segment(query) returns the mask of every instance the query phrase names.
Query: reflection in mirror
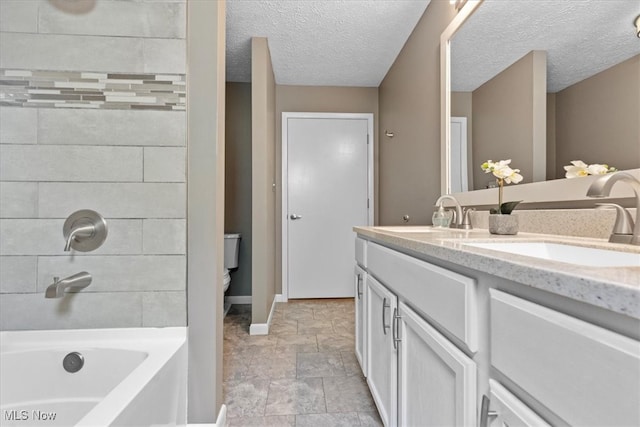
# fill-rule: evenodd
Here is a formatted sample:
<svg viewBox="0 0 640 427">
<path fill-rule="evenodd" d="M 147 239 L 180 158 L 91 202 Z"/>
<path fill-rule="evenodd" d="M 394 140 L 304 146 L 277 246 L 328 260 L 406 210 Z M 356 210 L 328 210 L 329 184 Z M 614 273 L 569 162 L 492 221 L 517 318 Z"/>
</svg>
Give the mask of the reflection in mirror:
<svg viewBox="0 0 640 427">
<path fill-rule="evenodd" d="M 451 164 L 453 192 L 485 188 L 494 182 L 479 169 L 484 160 L 514 159 L 512 164 L 521 169 L 526 183 L 565 177 L 563 166 L 579 159 L 587 163 L 605 163 L 620 169 L 640 168 L 640 41 L 635 35 L 633 21 L 640 12 L 640 2 L 633 0 L 549 1 L 542 0 L 485 0 L 455 34 L 451 41 L 451 121 Z M 466 118 L 466 140 L 462 135 L 459 120 L 454 118 Z M 463 174 L 453 176 L 453 171 L 467 169 L 466 183 Z M 466 145 L 466 155 L 456 146 Z"/>
</svg>

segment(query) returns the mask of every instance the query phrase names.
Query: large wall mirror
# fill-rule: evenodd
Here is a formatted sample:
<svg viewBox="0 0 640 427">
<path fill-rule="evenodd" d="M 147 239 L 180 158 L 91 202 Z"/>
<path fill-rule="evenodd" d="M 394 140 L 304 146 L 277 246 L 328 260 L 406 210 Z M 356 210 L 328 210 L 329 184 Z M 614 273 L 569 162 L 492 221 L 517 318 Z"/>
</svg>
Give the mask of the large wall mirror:
<svg viewBox="0 0 640 427">
<path fill-rule="evenodd" d="M 483 173 L 479 166 L 486 160 L 512 159 L 512 165 L 522 170 L 523 184 L 507 188 L 528 202 L 554 202 L 583 199 L 589 184 L 594 178 L 565 179 L 563 167 L 573 160 L 581 160 L 588 164 L 603 163 L 638 175 L 640 166 L 640 39 L 635 36 L 633 21 L 640 13 L 640 4 L 635 0 L 550 1 L 532 0 L 505 1 L 501 0 L 469 0 L 443 34 L 441 40 L 442 61 L 443 193 L 456 193 L 469 204 L 484 205 L 484 195 L 494 182 L 491 176 Z M 628 189 L 616 197 L 627 197 Z"/>
</svg>

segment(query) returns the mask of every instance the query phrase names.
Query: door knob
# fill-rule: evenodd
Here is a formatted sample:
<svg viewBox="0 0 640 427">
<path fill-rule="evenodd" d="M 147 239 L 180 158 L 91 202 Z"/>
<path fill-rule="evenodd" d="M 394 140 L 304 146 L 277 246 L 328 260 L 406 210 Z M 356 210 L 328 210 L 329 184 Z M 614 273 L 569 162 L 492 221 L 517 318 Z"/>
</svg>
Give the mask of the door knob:
<svg viewBox="0 0 640 427">
<path fill-rule="evenodd" d="M 302 218 L 302 216 L 301 215 L 291 214 L 290 217 L 291 220 L 298 220 Z"/>
</svg>

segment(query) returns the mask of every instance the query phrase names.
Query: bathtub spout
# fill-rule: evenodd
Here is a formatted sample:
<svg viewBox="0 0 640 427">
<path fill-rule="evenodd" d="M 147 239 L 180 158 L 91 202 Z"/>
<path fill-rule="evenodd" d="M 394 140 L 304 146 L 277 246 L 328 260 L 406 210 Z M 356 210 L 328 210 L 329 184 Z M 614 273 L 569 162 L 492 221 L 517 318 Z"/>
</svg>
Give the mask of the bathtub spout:
<svg viewBox="0 0 640 427">
<path fill-rule="evenodd" d="M 60 280 L 58 277 L 54 277 L 54 283 L 47 287 L 45 294 L 45 298 L 62 298 L 65 294 L 66 290 L 78 290 L 89 286 L 92 280 L 92 276 L 87 272 L 81 272 Z"/>
</svg>

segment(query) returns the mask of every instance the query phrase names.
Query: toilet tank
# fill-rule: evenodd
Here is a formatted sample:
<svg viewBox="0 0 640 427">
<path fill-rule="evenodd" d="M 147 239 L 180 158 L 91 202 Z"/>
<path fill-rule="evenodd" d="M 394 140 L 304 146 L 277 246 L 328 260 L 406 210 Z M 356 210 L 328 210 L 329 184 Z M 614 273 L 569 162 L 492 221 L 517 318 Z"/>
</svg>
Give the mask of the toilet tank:
<svg viewBox="0 0 640 427">
<path fill-rule="evenodd" d="M 224 267 L 228 269 L 237 268 L 238 266 L 238 259 L 239 247 L 241 235 L 237 233 L 224 234 Z"/>
</svg>

